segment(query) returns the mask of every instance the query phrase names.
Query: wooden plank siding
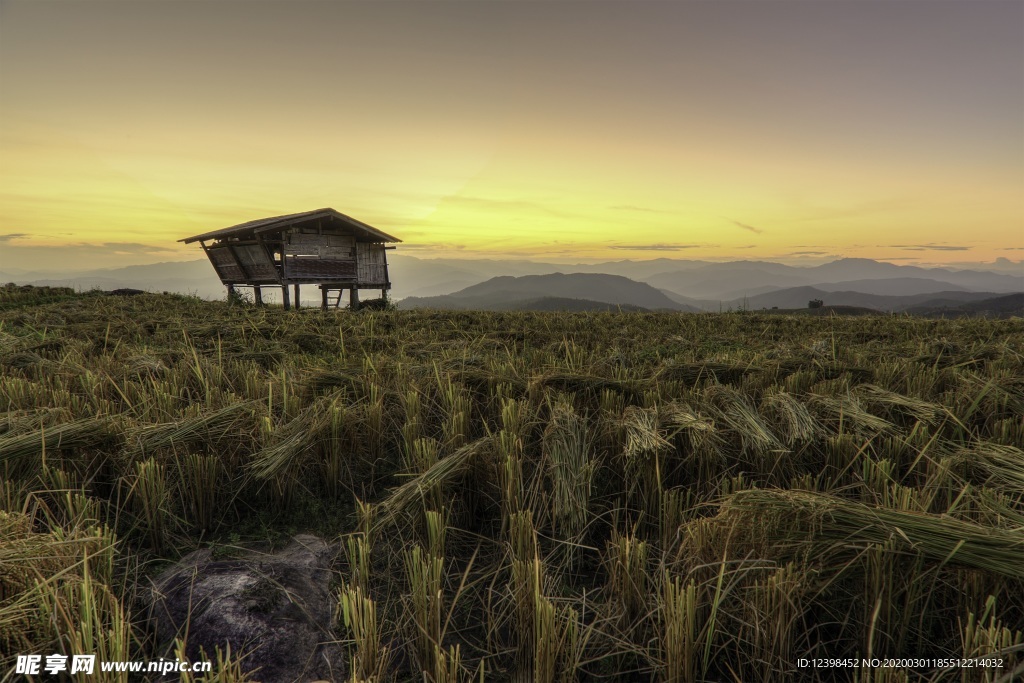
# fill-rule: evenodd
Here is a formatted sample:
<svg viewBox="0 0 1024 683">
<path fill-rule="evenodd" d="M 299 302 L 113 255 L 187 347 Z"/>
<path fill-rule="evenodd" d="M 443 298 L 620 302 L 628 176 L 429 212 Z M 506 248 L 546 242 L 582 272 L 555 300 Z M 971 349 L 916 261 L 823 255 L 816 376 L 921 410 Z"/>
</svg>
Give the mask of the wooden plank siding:
<svg viewBox="0 0 1024 683">
<path fill-rule="evenodd" d="M 241 283 L 245 282 L 264 283 L 278 282 L 278 275 L 277 270 L 262 246 L 253 244 L 245 245 L 238 245 L 229 243 L 216 244 L 207 248 L 208 255 L 220 279 L 225 282 Z"/>
<path fill-rule="evenodd" d="M 313 281 L 332 280 L 342 280 L 353 281 L 356 276 L 356 263 L 352 260 L 324 259 L 313 257 L 291 257 L 285 258 L 285 280 L 309 280 Z"/>
<path fill-rule="evenodd" d="M 246 276 L 241 266 L 236 260 L 229 249 L 225 247 L 214 245 L 207 249 L 208 255 L 218 275 L 223 282 L 245 282 Z"/>
<path fill-rule="evenodd" d="M 360 286 L 385 287 L 389 285 L 385 249 L 382 243 L 374 243 L 358 242 L 356 246 L 357 281 Z"/>
<path fill-rule="evenodd" d="M 279 279 L 277 269 L 262 245 L 258 244 L 249 244 L 251 245 L 233 246 L 232 248 L 240 265 L 247 275 L 250 282 L 275 282 Z"/>
<path fill-rule="evenodd" d="M 340 280 L 351 281 L 356 278 L 355 241 L 354 236 L 336 235 L 326 235 L 309 232 L 289 231 L 284 242 L 285 265 L 284 272 L 285 279 L 326 280 Z"/>
</svg>

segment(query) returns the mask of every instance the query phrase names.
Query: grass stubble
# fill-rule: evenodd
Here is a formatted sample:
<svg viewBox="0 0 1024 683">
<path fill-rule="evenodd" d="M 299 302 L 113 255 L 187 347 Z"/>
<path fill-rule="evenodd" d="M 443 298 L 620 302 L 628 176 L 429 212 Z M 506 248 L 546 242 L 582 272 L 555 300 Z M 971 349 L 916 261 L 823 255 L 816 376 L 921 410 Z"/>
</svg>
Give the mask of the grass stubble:
<svg viewBox="0 0 1024 683">
<path fill-rule="evenodd" d="M 1000 669 L 861 669 L 855 681 L 1019 681 L 1024 650 L 1024 327 L 1022 320 L 925 320 L 902 317 L 820 318 L 724 314 L 405 312 L 285 312 L 171 296 L 40 296 L 36 302 L 23 293 L 0 308 L 0 680 L 10 680 L 15 653 L 95 653 L 106 660 L 162 657 L 142 616 L 136 594 L 154 572 L 195 547 L 275 546 L 301 530 L 318 533 L 341 544 L 336 584 L 336 635 L 349 648 L 351 681 L 831 681 L 834 671 L 797 667 L 798 658 L 997 658 Z M 188 681 L 260 680 L 244 667 L 245 653 L 225 646 L 210 653 L 214 672 Z"/>
</svg>

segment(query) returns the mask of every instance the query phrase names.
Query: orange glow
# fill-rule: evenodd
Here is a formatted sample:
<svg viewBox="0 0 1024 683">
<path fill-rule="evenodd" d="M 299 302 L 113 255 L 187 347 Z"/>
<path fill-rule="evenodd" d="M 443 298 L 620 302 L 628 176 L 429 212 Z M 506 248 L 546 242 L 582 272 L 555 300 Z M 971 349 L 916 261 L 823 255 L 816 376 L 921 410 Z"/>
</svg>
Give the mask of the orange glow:
<svg viewBox="0 0 1024 683">
<path fill-rule="evenodd" d="M 330 30 L 325 3 L 265 3 L 266 20 L 249 18 L 255 41 L 268 40 L 284 17 L 318 36 L 288 51 L 267 52 L 243 43 L 224 49 L 221 35 L 195 35 L 196 50 L 185 51 L 176 37 L 150 34 L 149 43 L 133 43 L 130 29 L 177 16 L 174 32 L 196 31 L 202 11 L 212 26 L 230 26 L 240 18 L 227 6 L 200 10 L 197 3 L 162 3 L 124 13 L 116 32 L 72 4 L 12 3 L 3 7 L 0 97 L 0 267 L 87 267 L 70 247 L 108 245 L 108 253 L 89 251 L 97 266 L 197 258 L 196 249 L 175 243 L 180 237 L 256 218 L 330 206 L 397 235 L 414 255 L 583 260 L 668 257 L 721 260 L 725 258 L 794 260 L 851 256 L 939 263 L 1019 258 L 1024 244 L 1024 140 L 1019 125 L 1020 83 L 992 84 L 1007 90 L 1003 110 L 956 110 L 964 127 L 957 130 L 927 98 L 918 102 L 870 70 L 814 72 L 813 62 L 790 81 L 785 42 L 717 63 L 717 70 L 697 73 L 693 54 L 663 66 L 635 42 L 636 64 L 607 54 L 608 37 L 619 33 L 625 10 L 564 35 L 546 29 L 577 16 L 567 7 L 490 8 L 535 37 L 536 56 L 511 33 L 479 39 L 500 24 L 465 12 L 435 26 L 437 42 L 415 43 L 416 19 L 388 25 L 375 61 L 329 60 Z M 342 7 L 368 26 L 395 21 L 361 4 Z M 992 131 L 969 118 L 985 114 L 1012 123 Z M 31 59 L 48 35 L 63 42 L 43 58 Z M 677 10 L 650 5 L 650 36 L 664 14 Z M 834 102 L 830 88 L 862 88 L 853 98 Z M 123 3 L 91 5 L 104 16 L 121 16 Z"/>
</svg>

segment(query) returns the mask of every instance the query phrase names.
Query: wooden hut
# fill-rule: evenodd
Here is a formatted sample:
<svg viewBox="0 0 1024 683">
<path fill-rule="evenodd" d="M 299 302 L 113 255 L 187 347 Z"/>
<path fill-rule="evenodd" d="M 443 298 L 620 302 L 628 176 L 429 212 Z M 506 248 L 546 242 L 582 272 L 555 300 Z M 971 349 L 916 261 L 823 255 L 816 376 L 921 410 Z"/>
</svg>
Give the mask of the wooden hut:
<svg viewBox="0 0 1024 683">
<path fill-rule="evenodd" d="M 386 257 L 387 243 L 401 242 L 396 238 L 330 208 L 256 220 L 179 240 L 185 244 L 199 241 L 230 295 L 238 287 L 252 287 L 256 303 L 262 303 L 262 287 L 282 287 L 284 309 L 290 308 L 289 286 L 293 287 L 295 308 L 299 308 L 300 284 L 316 285 L 321 289 L 322 308 L 339 305 L 344 291 L 348 289 L 351 308 L 358 308 L 360 289 L 380 289 L 382 298 L 391 287 Z"/>
</svg>

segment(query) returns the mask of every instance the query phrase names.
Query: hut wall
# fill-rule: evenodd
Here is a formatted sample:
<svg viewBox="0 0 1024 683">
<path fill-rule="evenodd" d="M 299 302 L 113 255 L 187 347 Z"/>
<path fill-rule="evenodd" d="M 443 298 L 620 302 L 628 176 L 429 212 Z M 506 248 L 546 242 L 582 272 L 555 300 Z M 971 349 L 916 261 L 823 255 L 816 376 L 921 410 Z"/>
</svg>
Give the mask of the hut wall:
<svg viewBox="0 0 1024 683">
<path fill-rule="evenodd" d="M 276 268 L 263 247 L 257 244 L 232 247 L 244 271 L 247 275 L 247 280 L 255 282 L 275 281 L 277 277 Z"/>
<path fill-rule="evenodd" d="M 362 286 L 383 286 L 387 284 L 388 280 L 385 248 L 383 243 L 365 243 L 361 242 L 356 244 L 358 271 L 357 282 Z"/>
<path fill-rule="evenodd" d="M 288 234 L 284 246 L 286 279 L 338 280 L 353 280 L 356 276 L 355 240 L 353 236 L 292 231 Z"/>
<path fill-rule="evenodd" d="M 246 278 L 244 273 L 228 249 L 224 248 L 213 247 L 208 250 L 209 257 L 218 275 L 223 282 L 244 282 Z"/>
</svg>

